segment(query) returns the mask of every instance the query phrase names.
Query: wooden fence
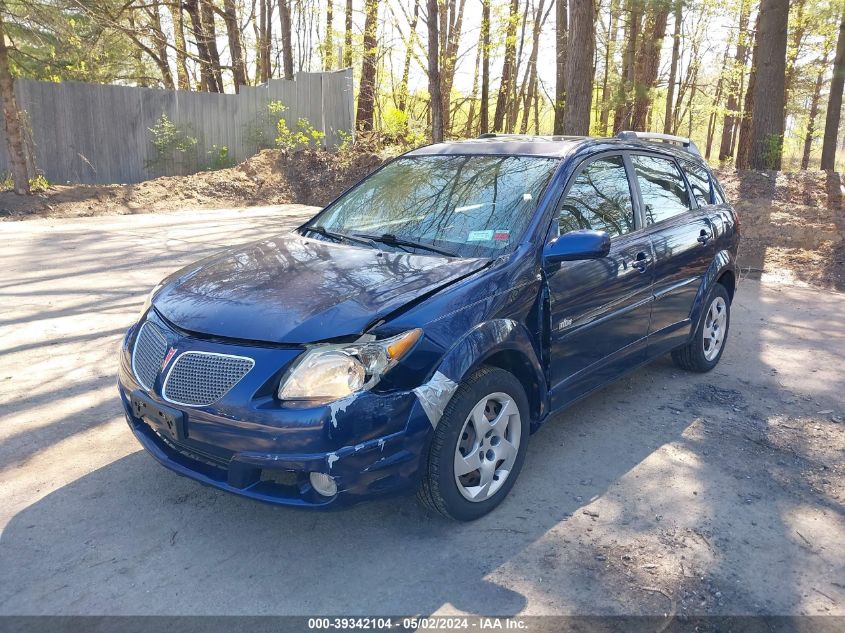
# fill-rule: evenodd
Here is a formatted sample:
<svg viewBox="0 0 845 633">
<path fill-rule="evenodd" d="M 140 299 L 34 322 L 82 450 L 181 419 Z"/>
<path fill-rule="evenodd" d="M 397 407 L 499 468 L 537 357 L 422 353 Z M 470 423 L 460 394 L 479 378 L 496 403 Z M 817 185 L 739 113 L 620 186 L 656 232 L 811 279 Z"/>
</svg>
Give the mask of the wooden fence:
<svg viewBox="0 0 845 633">
<path fill-rule="evenodd" d="M 290 129 L 295 131 L 300 118 L 306 119 L 313 128 L 326 134 L 322 142 L 329 147 L 336 147 L 353 128 L 353 98 L 351 69 L 335 72 L 297 74 L 294 80 L 277 79 L 256 87 L 242 86 L 238 94 L 200 93 L 72 82 L 57 83 L 18 79 L 15 83 L 19 106 L 28 116 L 37 167 L 51 183 L 135 183 L 160 175 L 175 175 L 240 161 L 275 143 L 277 116 L 273 117 L 268 108 L 271 102 L 281 102 L 285 108 L 281 115 Z M 152 128 L 164 113 L 184 136 L 197 139 L 188 151 L 161 156 L 154 150 Z M 0 175 L 9 171 L 5 135 L 0 127 Z"/>
</svg>

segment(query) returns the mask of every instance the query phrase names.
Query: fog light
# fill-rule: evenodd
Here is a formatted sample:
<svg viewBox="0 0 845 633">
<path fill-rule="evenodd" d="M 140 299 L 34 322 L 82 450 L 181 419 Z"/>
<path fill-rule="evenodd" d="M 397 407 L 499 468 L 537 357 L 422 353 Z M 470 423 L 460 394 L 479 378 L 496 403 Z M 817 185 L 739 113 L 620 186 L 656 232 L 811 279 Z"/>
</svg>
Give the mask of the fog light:
<svg viewBox="0 0 845 633">
<path fill-rule="evenodd" d="M 323 496 L 330 497 L 334 496 L 337 492 L 337 485 L 333 478 L 325 473 L 317 472 L 310 472 L 310 483 L 317 493 Z"/>
</svg>

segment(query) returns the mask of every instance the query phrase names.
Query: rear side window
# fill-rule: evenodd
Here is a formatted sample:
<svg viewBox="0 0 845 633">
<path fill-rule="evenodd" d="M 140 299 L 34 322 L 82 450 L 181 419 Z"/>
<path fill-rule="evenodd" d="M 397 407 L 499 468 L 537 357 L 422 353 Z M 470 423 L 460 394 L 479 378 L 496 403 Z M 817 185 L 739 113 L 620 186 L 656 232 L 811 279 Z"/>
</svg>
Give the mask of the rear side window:
<svg viewBox="0 0 845 633">
<path fill-rule="evenodd" d="M 700 207 L 706 206 L 711 204 L 710 191 L 710 179 L 706 170 L 699 165 L 683 161 L 682 166 L 691 189 L 691 192 Z"/>
<path fill-rule="evenodd" d="M 647 225 L 654 224 L 685 212 L 690 209 L 689 197 L 685 184 L 677 167 L 673 160 L 658 157 L 639 155 L 633 155 L 632 159 L 642 198 L 644 212 Z"/>
<path fill-rule="evenodd" d="M 632 231 L 635 227 L 631 192 L 623 161 L 620 155 L 595 160 L 580 172 L 561 204 L 559 215 L 559 230 L 561 234 L 580 229 L 589 229 L 606 231 L 612 237 Z"/>
</svg>

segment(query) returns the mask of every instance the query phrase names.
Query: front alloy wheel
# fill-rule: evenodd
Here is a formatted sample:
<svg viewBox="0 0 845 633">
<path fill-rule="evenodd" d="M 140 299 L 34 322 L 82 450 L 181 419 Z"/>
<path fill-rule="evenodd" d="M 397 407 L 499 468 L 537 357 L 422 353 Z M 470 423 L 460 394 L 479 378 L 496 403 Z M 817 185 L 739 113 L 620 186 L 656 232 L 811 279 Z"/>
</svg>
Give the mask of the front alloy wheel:
<svg viewBox="0 0 845 633">
<path fill-rule="evenodd" d="M 464 423 L 455 452 L 454 473 L 459 492 L 469 501 L 478 502 L 488 499 L 496 493 L 506 481 L 516 463 L 521 437 L 521 415 L 513 399 L 505 393 L 497 392 L 484 397 L 475 405 Z"/>
<path fill-rule="evenodd" d="M 529 408 L 524 389 L 514 375 L 502 369 L 484 366 L 475 372 L 459 385 L 436 425 L 418 494 L 419 500 L 429 508 L 450 518 L 467 521 L 478 518 L 489 512 L 503 500 L 513 486 L 524 461 L 529 430 Z"/>
</svg>

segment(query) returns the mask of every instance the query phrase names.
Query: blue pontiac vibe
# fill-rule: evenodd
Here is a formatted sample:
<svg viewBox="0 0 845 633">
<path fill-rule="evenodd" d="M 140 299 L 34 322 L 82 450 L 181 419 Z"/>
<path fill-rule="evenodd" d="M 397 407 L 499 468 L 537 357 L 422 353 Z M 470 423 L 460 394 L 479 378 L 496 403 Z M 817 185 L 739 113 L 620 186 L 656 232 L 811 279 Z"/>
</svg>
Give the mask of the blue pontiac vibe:
<svg viewBox="0 0 845 633">
<path fill-rule="evenodd" d="M 270 503 L 326 509 L 401 490 L 414 490 L 429 508 L 457 520 L 472 520 L 492 510 L 507 496 L 522 469 L 530 434 L 560 409 L 667 352 L 683 369 L 705 372 L 717 365 L 727 343 L 740 224 L 721 187 L 688 138 L 625 131 L 613 139 L 484 135 L 481 139 L 427 145 L 392 160 L 346 192 L 298 229 L 225 251 L 175 272 L 153 289 L 137 323 L 125 334 L 120 355 L 119 389 L 129 426 L 142 445 L 164 466 L 207 485 Z"/>
</svg>

